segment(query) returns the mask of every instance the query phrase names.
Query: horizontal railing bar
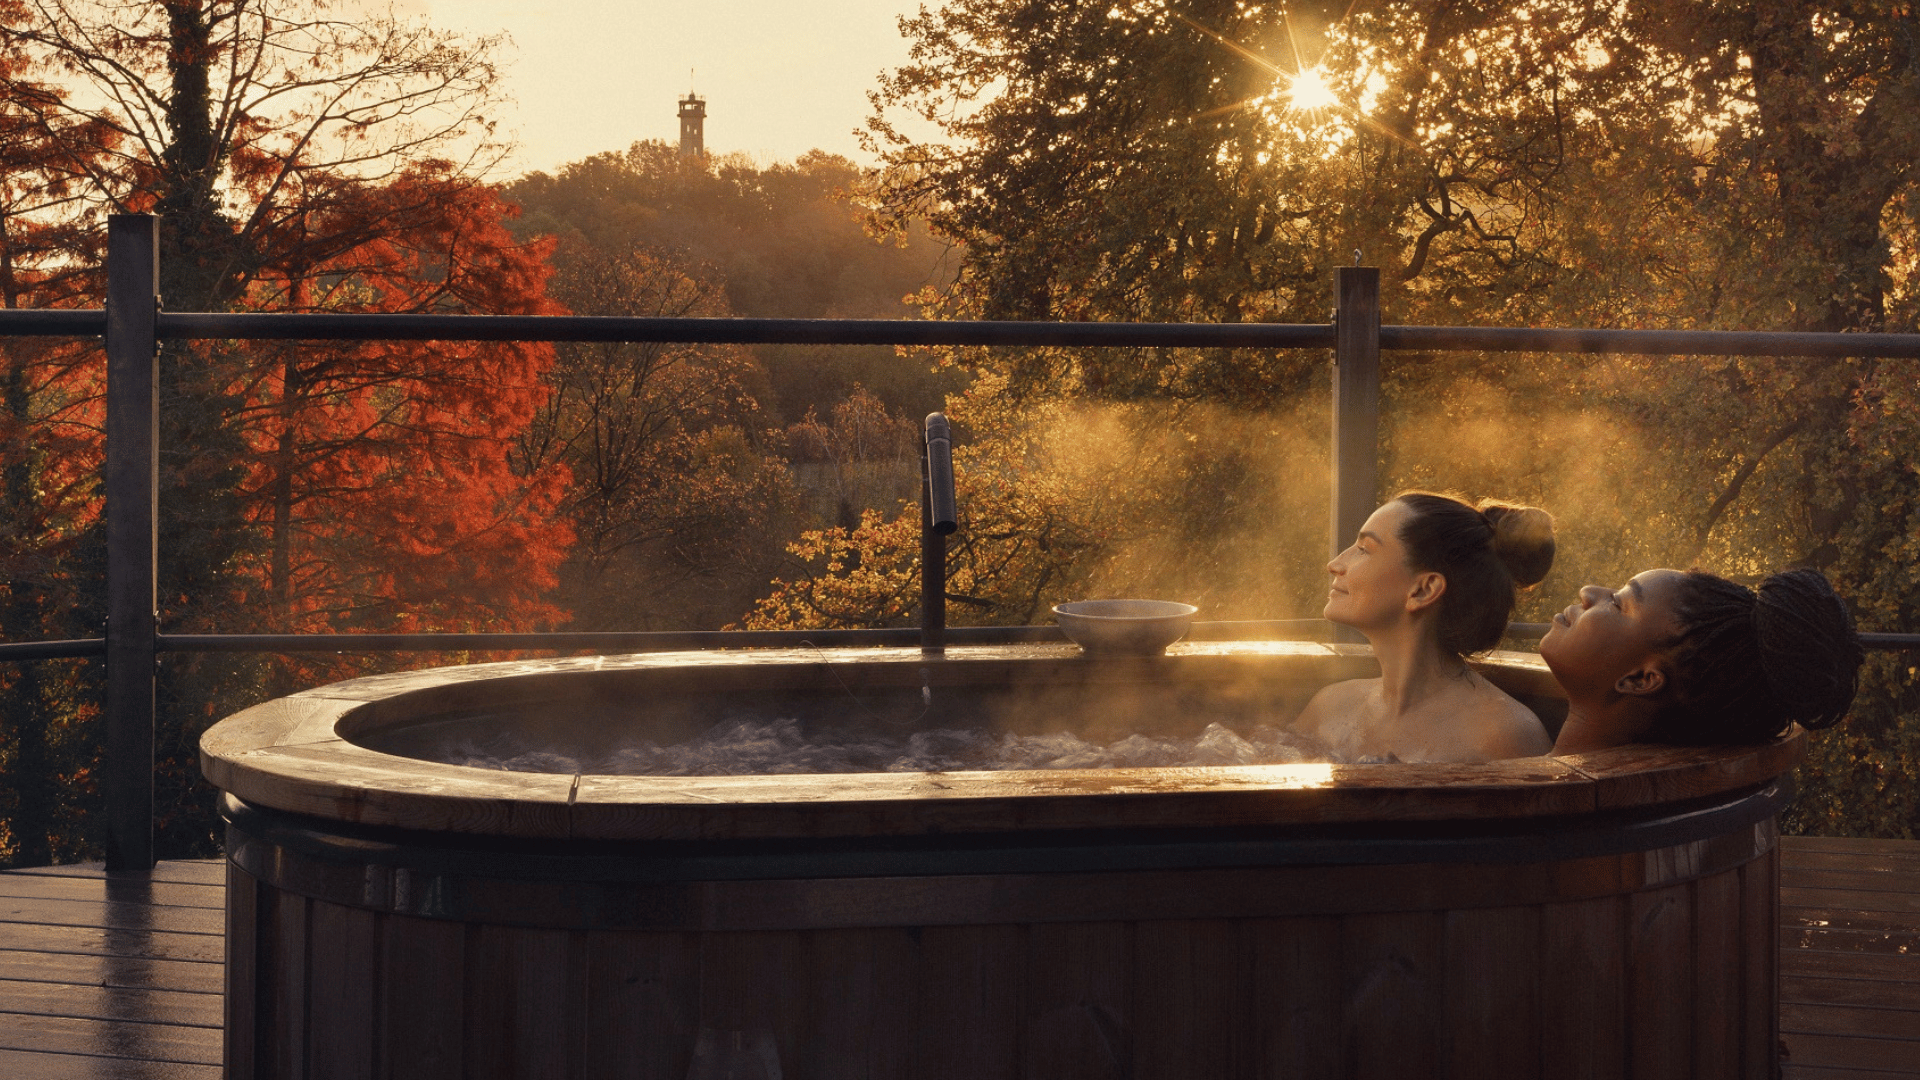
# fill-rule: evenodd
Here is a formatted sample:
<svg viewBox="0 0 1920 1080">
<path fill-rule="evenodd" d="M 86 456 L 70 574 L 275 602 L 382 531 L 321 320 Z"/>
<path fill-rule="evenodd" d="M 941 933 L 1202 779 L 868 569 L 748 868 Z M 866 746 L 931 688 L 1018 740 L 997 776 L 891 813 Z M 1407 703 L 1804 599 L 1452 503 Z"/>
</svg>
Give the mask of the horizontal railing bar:
<svg viewBox="0 0 1920 1080">
<path fill-rule="evenodd" d="M 919 644 L 919 628 L 745 631 L 350 634 L 162 634 L 157 645 L 162 652 L 343 652 L 581 650 L 668 651 L 689 649 L 830 646 L 898 646 Z M 1185 641 L 1314 640 L 1324 636 L 1331 623 L 1317 619 L 1211 621 L 1193 623 Z M 948 627 L 949 639 L 954 644 L 998 644 L 1065 640 L 1057 625 Z M 1860 633 L 1862 647 L 1873 650 L 1920 650 L 1920 634 Z M 0 659 L 26 658 L 8 650 L 92 647 L 93 652 L 60 652 L 47 655 L 94 655 L 101 651 L 101 642 L 89 640 L 0 646 Z M 1544 638 L 1551 623 L 1510 623 L 1506 636 L 1520 641 Z"/>
<path fill-rule="evenodd" d="M 1231 324 L 708 318 L 655 318 L 596 316 L 511 316 L 402 314 L 162 313 L 157 320 L 161 338 L 258 338 L 320 340 L 342 339 L 833 344 L 844 345 L 1206 346 L 1244 348 L 1332 347 L 1333 327 L 1325 324 Z"/>
<path fill-rule="evenodd" d="M 350 652 L 579 650 L 665 651 L 694 649 L 919 645 L 921 632 L 916 628 L 747 631 L 357 634 L 161 634 L 157 642 L 160 652 Z M 1194 640 L 1244 640 L 1311 631 L 1326 626 L 1323 619 L 1204 622 L 1194 624 L 1188 636 Z M 1026 642 L 1057 642 L 1066 640 L 1057 625 L 949 627 L 950 644 L 1006 644 Z"/>
<path fill-rule="evenodd" d="M 675 319 L 580 316 L 516 316 L 355 313 L 162 313 L 158 317 L 158 335 L 164 338 L 335 340 L 471 340 L 909 345 L 1124 346 L 1271 348 L 1331 348 L 1335 332 L 1331 324 L 1226 324 L 1000 321 L 755 319 Z M 1380 345 L 1385 350 L 1837 357 L 1920 357 L 1920 334 L 1846 334 L 1799 332 L 1413 326 L 1382 326 Z M 103 309 L 0 309 L 0 336 L 98 336 L 105 330 Z"/>
<path fill-rule="evenodd" d="M 99 336 L 105 334 L 106 316 L 103 308 L 79 309 L 12 309 L 0 309 L 0 336 Z"/>
<path fill-rule="evenodd" d="M 1803 357 L 1920 357 L 1920 334 L 1779 332 L 1775 331 L 1679 331 L 1661 330 L 1382 326 L 1380 346 L 1383 350 L 1646 354 L 1651 355 L 1725 355 Z"/>
<path fill-rule="evenodd" d="M 74 639 L 34 642 L 0 643 L 0 661 L 17 661 L 47 659 L 97 657 L 106 655 L 106 643 L 104 639 Z"/>
<path fill-rule="evenodd" d="M 284 653 L 297 652 L 341 652 L 579 650 L 669 651 L 682 649 L 829 646 L 905 646 L 919 643 L 918 628 L 848 630 L 424 634 L 160 635 L 159 651 Z M 1322 619 L 1199 622 L 1193 625 L 1186 639 L 1216 641 L 1275 639 L 1318 639 L 1329 625 Z M 102 656 L 106 650 L 103 638 L 35 642 L 0 643 L 0 662 Z M 1006 627 L 948 627 L 954 644 L 998 644 L 1065 640 L 1057 625 Z M 1861 633 L 1861 644 L 1869 650 L 1920 650 L 1920 634 Z M 1512 623 L 1507 636 L 1521 640 L 1538 640 L 1551 628 L 1548 623 Z"/>
</svg>

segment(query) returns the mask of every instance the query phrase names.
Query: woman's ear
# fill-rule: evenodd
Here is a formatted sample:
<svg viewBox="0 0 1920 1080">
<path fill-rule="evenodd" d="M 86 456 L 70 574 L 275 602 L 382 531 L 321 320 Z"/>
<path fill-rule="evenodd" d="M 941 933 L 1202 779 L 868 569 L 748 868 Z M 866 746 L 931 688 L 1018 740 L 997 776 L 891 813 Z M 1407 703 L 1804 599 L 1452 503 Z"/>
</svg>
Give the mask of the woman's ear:
<svg viewBox="0 0 1920 1080">
<path fill-rule="evenodd" d="M 1665 676 L 1660 667 L 1652 661 L 1648 661 L 1618 679 L 1614 686 L 1615 691 L 1623 695 L 1635 697 L 1650 697 L 1664 688 Z"/>
<path fill-rule="evenodd" d="M 1416 613 L 1437 603 L 1446 590 L 1446 578 L 1437 572 L 1428 571 L 1416 575 L 1409 590 L 1405 610 L 1410 614 Z"/>
</svg>

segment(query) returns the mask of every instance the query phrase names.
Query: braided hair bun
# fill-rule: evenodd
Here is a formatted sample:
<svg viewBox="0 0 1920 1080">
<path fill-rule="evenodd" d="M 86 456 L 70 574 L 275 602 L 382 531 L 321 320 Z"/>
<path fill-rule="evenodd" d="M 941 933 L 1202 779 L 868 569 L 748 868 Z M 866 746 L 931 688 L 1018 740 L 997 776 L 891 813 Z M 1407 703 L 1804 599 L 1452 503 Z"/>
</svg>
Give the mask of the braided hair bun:
<svg viewBox="0 0 1920 1080">
<path fill-rule="evenodd" d="M 1856 694 L 1863 655 L 1849 611 L 1823 575 L 1812 569 L 1795 569 L 1773 575 L 1759 585 L 1752 617 L 1762 672 L 1784 718 L 1816 731 L 1834 726 L 1846 715 Z"/>
<path fill-rule="evenodd" d="M 1691 744 L 1755 742 L 1775 737 L 1795 721 L 1812 730 L 1832 727 L 1845 717 L 1855 695 L 1863 654 L 1849 611 L 1823 575 L 1808 568 L 1772 574 L 1755 590 L 1698 570 L 1683 575 L 1675 600 L 1676 621 L 1682 630 L 1670 647 L 1666 699 L 1651 735 L 1661 741 Z"/>
</svg>

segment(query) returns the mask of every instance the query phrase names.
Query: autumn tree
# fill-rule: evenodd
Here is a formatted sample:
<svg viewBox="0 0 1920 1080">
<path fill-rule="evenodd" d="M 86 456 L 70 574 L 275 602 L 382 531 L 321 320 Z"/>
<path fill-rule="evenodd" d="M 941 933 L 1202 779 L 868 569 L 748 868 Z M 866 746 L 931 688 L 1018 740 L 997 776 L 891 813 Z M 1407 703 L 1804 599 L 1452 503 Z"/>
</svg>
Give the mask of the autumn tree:
<svg viewBox="0 0 1920 1080">
<path fill-rule="evenodd" d="M 98 484 L 100 404 L 96 356 L 79 343 L 15 337 L 0 343 L 0 583 L 0 641 L 83 637 L 98 628 L 102 566 Z M 69 220 L 68 210 L 87 196 L 87 176 L 111 146 L 113 134 L 96 123 L 46 117 L 63 95 L 37 58 L 7 43 L 0 47 L 0 79 L 14 91 L 0 100 L 0 305 L 7 309 L 74 306 L 97 287 L 92 235 Z M 0 837 L 0 859 L 36 866 L 74 853 L 70 844 L 54 849 L 60 819 L 81 808 L 90 793 L 62 744 L 86 739 L 98 687 L 98 665 L 75 662 L 25 662 L 0 668 L 0 799 L 9 836 Z M 0 25 L 11 25 L 25 14 L 16 3 L 0 3 Z"/>
<path fill-rule="evenodd" d="M 672 343 L 562 343 L 547 379 L 548 399 L 516 440 L 514 461 L 528 475 L 564 468 L 573 480 L 554 509 L 579 538 L 559 570 L 560 584 L 555 600 L 581 629 L 717 629 L 740 612 L 787 531 L 792 492 L 776 436 L 758 404 L 765 378 L 751 354 L 739 347 Z M 715 318 L 728 312 L 720 286 L 642 248 L 613 254 L 570 237 L 555 254 L 552 295 L 577 314 Z"/>
<path fill-rule="evenodd" d="M 615 257 L 638 248 L 687 267 L 708 267 L 703 275 L 721 284 L 729 310 L 738 316 L 768 318 L 912 318 L 919 314 L 906 298 L 945 284 L 951 275 L 951 252 L 928 236 L 925 225 L 906 218 L 887 238 L 868 234 L 867 178 L 850 160 L 816 151 L 789 162 L 760 167 L 742 155 L 690 159 L 663 142 L 648 141 L 571 163 L 553 174 L 534 172 L 508 185 L 508 192 L 526 211 L 516 227 L 523 235 L 547 234 L 566 237 Z M 775 420 L 796 423 L 811 409 L 824 417 L 860 384 L 896 410 L 919 415 L 938 407 L 942 396 L 960 385 L 951 375 L 937 375 L 921 357 L 903 358 L 887 347 L 755 346 L 754 353 L 766 370 L 772 397 L 761 402 Z"/>
<path fill-rule="evenodd" d="M 26 0 L 5 27 L 5 44 L 68 93 L 40 95 L 19 76 L 0 86 L 7 102 L 46 132 L 102 132 L 82 144 L 94 151 L 69 185 L 75 202 L 45 215 L 96 239 L 102 211 L 156 211 L 162 218 L 161 295 L 172 310 L 545 312 L 543 248 L 519 246 L 501 227 L 510 209 L 485 187 L 486 172 L 499 155 L 487 118 L 496 90 L 492 39 L 466 41 L 411 20 L 332 0 Z M 539 404 L 552 351 L 541 345 L 169 343 L 162 351 L 161 609 L 164 628 L 178 633 L 231 628 L 356 629 L 466 628 L 557 619 L 541 595 L 568 541 L 565 526 L 549 517 L 563 473 L 516 474 L 506 461 L 507 444 Z M 204 850 L 212 841 L 193 749 L 200 728 L 263 693 L 270 672 L 253 658 L 170 657 L 161 669 L 161 852 Z M 306 669 L 280 664 L 273 685 L 286 686 Z"/>
</svg>

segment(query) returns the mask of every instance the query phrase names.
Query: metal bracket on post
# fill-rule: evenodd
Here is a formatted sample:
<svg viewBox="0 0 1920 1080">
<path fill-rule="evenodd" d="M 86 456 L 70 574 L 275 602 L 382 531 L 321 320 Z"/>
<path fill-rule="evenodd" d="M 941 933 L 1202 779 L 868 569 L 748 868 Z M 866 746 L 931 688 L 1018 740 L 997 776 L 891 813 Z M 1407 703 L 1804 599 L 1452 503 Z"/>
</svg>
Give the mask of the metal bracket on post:
<svg viewBox="0 0 1920 1080">
<path fill-rule="evenodd" d="M 153 215 L 129 214 L 109 217 L 107 271 L 105 509 L 107 538 L 106 745 L 103 780 L 108 821 L 106 868 L 110 871 L 147 871 L 154 866 L 154 794 L 157 535 L 158 341 L 156 331 L 158 268 L 157 220 Z"/>
<path fill-rule="evenodd" d="M 1378 267 L 1336 267 L 1335 362 L 1332 383 L 1332 477 L 1330 558 L 1350 545 L 1377 504 L 1380 379 L 1380 316 Z M 1341 640 L 1359 640 L 1358 634 L 1335 628 Z"/>
</svg>

